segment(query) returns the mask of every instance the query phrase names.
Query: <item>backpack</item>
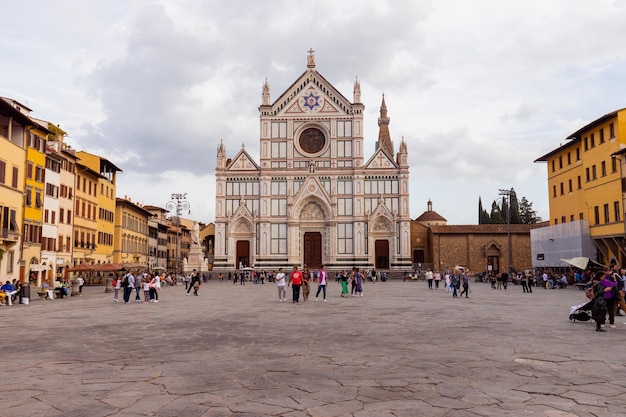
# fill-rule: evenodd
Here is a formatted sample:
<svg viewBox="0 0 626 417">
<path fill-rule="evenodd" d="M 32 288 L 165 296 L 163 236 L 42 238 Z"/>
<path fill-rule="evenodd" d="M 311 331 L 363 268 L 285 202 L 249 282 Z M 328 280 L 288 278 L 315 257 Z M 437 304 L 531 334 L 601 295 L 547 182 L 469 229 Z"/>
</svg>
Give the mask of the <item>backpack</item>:
<svg viewBox="0 0 626 417">
<path fill-rule="evenodd" d="M 128 275 L 129 274 L 125 275 L 121 284 L 121 287 L 125 288 L 129 286 L 129 280 Z"/>
</svg>

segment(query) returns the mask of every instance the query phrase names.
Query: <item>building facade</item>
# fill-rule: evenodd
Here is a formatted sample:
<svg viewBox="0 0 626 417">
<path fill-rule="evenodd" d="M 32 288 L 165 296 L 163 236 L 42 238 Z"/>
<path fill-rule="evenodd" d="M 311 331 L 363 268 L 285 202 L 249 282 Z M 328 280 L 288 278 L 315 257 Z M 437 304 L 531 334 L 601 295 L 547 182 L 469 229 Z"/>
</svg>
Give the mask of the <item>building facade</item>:
<svg viewBox="0 0 626 417">
<path fill-rule="evenodd" d="M 23 280 L 25 263 L 22 257 L 22 233 L 25 202 L 25 169 L 27 132 L 31 123 L 30 119 L 16 108 L 12 102 L 4 98 L 0 98 L 0 281 L 15 279 Z"/>
<path fill-rule="evenodd" d="M 117 264 L 121 264 L 128 269 L 140 269 L 147 271 L 149 266 L 148 261 L 148 244 L 149 234 L 148 221 L 152 217 L 152 213 L 139 205 L 134 203 L 127 198 L 116 198 L 116 208 L 114 213 L 115 221 L 115 229 L 113 246 L 115 247 L 113 254 L 113 262 Z"/>
<path fill-rule="evenodd" d="M 317 71 L 313 51 L 309 51 L 306 71 L 272 103 L 268 81 L 263 84 L 260 108 L 260 160 L 255 162 L 243 146 L 232 159 L 227 157 L 224 143 L 217 148 L 214 269 L 230 269 L 251 266 L 268 269 L 296 265 L 317 268 L 324 264 L 330 269 L 343 269 L 355 266 L 391 270 L 404 270 L 411 267 L 409 187 L 409 175 L 407 146 L 403 139 L 395 156 L 389 130 L 389 120 L 384 96 L 380 110 L 379 135 L 374 154 L 365 160 L 364 149 L 363 118 L 364 106 L 361 102 L 360 82 L 354 82 L 352 103 Z"/>
<path fill-rule="evenodd" d="M 621 109 L 607 114 L 590 123 L 568 136 L 565 143 L 534 162 L 546 162 L 550 217 L 550 230 L 538 233 L 534 246 L 541 247 L 541 252 L 535 251 L 538 258 L 533 261 L 539 266 L 568 266 L 559 259 L 585 255 L 604 264 L 626 265 L 626 245 L 624 221 L 624 171 L 620 162 L 623 157 L 623 150 L 626 146 L 626 109 Z M 581 253 L 582 248 L 589 248 L 583 241 L 591 238 L 596 253 Z M 555 244 L 567 237 L 583 243 L 574 246 Z M 554 227 L 572 222 L 583 223 L 572 227 Z"/>
</svg>

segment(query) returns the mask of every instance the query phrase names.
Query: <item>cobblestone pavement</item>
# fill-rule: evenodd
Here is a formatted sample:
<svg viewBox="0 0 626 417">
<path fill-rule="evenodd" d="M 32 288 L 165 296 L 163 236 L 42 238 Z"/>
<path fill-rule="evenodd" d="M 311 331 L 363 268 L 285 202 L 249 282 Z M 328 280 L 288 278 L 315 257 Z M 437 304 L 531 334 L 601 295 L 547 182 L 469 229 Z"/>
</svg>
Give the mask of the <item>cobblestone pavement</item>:
<svg viewBox="0 0 626 417">
<path fill-rule="evenodd" d="M 288 302 L 279 302 L 274 284 L 240 286 L 212 281 L 201 287 L 199 296 L 186 296 L 182 286 L 163 288 L 159 304 L 115 303 L 102 287 L 85 287 L 83 297 L 52 301 L 34 300 L 28 305 L 0 306 L 3 330 L 0 416 L 151 416 L 218 417 L 281 416 L 287 417 L 486 416 L 551 417 L 626 416 L 626 372 L 623 349 L 626 334 L 626 317 L 616 317 L 617 329 L 607 327 L 607 333 L 595 332 L 593 322 L 568 322 L 569 306 L 585 301 L 583 292 L 573 288 L 558 290 L 535 289 L 532 294 L 523 294 L 520 286 L 498 291 L 483 283 L 472 283 L 470 298 L 456 299 L 442 290 L 428 291 L 424 282 L 384 282 L 364 284 L 364 297 L 340 298 L 340 285 L 331 283 L 327 302 L 315 301 L 313 285 L 310 301 L 293 304 L 288 288 Z"/>
</svg>

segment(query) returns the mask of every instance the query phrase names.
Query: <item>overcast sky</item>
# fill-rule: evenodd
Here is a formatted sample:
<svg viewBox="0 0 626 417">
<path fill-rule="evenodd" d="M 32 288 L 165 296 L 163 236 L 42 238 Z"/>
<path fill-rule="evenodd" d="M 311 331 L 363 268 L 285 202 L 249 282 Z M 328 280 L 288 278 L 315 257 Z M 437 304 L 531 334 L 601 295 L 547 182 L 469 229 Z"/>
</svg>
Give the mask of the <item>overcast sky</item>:
<svg viewBox="0 0 626 417">
<path fill-rule="evenodd" d="M 307 49 L 315 49 L 317 70 L 350 100 L 355 77 L 360 80 L 365 111 L 365 160 L 372 155 L 378 132 L 379 109 L 383 93 L 391 119 L 390 130 L 396 152 L 402 137 L 407 141 L 411 168 L 411 218 L 415 218 L 426 210 L 428 199 L 449 224 L 477 224 L 478 197 L 488 209 L 501 188 L 515 188 L 519 198 L 526 197 L 544 220 L 548 220 L 547 166 L 532 161 L 562 144 L 571 133 L 608 112 L 626 107 L 626 0 L 532 0 L 528 1 L 404 0 L 320 0 L 313 2 L 290 0 L 216 0 L 110 1 L 35 0 L 4 3 L 0 31 L 0 94 L 22 102 L 33 110 L 32 116 L 56 123 L 68 132 L 67 141 L 73 148 L 105 156 L 122 169 L 117 182 L 118 197 L 129 196 L 133 201 L 165 207 L 172 193 L 187 193 L 193 219 L 207 223 L 214 221 L 216 147 L 222 139 L 230 158 L 243 146 L 258 161 L 259 139 L 259 112 L 263 82 L 267 77 L 274 102 L 306 69 Z"/>
</svg>

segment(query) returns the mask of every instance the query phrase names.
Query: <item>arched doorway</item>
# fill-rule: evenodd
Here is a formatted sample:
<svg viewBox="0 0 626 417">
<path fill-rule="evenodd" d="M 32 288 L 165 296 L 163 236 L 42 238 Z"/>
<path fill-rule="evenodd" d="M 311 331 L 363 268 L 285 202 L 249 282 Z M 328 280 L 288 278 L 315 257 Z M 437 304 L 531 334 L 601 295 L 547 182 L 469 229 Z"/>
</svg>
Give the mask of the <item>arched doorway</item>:
<svg viewBox="0 0 626 417">
<path fill-rule="evenodd" d="M 491 242 L 485 246 L 485 253 L 487 260 L 487 271 L 496 274 L 500 273 L 500 263 L 501 251 L 497 244 L 493 242 Z"/>
<path fill-rule="evenodd" d="M 305 232 L 303 242 L 303 264 L 306 265 L 309 270 L 319 269 L 322 265 L 322 234 L 319 232 Z"/>
<path fill-rule="evenodd" d="M 389 269 L 389 241 L 385 239 L 375 240 L 375 269 L 379 270 L 382 269 Z"/>
<path fill-rule="evenodd" d="M 236 258 L 237 264 L 236 262 L 237 267 L 241 269 L 241 268 L 250 266 L 250 242 L 247 240 L 238 240 L 236 243 Z"/>
</svg>

